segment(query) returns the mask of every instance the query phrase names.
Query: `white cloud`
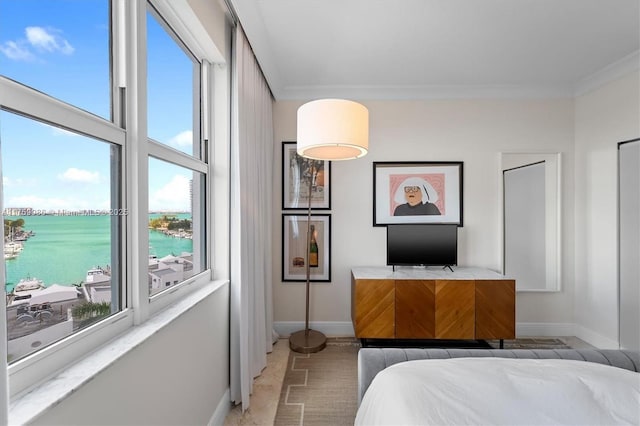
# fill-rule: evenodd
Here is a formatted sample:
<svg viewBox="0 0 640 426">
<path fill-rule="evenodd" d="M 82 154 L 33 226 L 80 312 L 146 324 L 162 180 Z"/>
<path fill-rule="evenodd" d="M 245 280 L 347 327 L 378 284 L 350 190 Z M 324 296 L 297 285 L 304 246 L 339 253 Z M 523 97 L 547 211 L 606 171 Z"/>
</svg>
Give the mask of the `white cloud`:
<svg viewBox="0 0 640 426">
<path fill-rule="evenodd" d="M 0 47 L 0 51 L 8 58 L 12 60 L 23 61 L 31 61 L 35 59 L 34 55 L 25 47 L 23 43 L 12 41 L 5 41 Z"/>
<path fill-rule="evenodd" d="M 42 27 L 33 26 L 25 28 L 26 39 L 12 40 L 6 41 L 0 45 L 0 52 L 10 59 L 18 61 L 35 61 L 37 58 L 33 51 L 34 49 L 39 52 L 60 53 L 66 55 L 71 55 L 75 50 L 73 46 L 61 35 L 62 31 L 52 28 L 46 29 Z"/>
<path fill-rule="evenodd" d="M 58 175 L 59 179 L 66 182 L 73 182 L 94 183 L 98 183 L 100 180 L 100 176 L 98 172 L 92 172 L 85 170 L 74 168 L 69 168 L 63 173 Z"/>
<path fill-rule="evenodd" d="M 183 175 L 175 175 L 171 181 L 150 195 L 149 206 L 150 210 L 155 211 L 191 211 L 191 203 L 189 187 L 190 185 L 190 179 Z"/>
<path fill-rule="evenodd" d="M 173 137 L 169 140 L 169 144 L 174 146 L 183 147 L 187 147 L 192 146 L 193 134 L 191 130 L 187 130 L 181 132 Z"/>
<path fill-rule="evenodd" d="M 11 187 L 13 188 L 18 187 L 33 187 L 38 186 L 38 180 L 32 177 L 30 178 L 14 178 L 7 176 L 3 176 L 3 184 L 6 188 Z"/>
<path fill-rule="evenodd" d="M 39 50 L 43 50 L 49 52 L 59 52 L 66 55 L 71 55 L 75 50 L 66 39 L 58 35 L 61 31 L 54 29 L 47 29 L 40 27 L 27 27 L 25 30 L 28 42 L 34 47 Z"/>
</svg>

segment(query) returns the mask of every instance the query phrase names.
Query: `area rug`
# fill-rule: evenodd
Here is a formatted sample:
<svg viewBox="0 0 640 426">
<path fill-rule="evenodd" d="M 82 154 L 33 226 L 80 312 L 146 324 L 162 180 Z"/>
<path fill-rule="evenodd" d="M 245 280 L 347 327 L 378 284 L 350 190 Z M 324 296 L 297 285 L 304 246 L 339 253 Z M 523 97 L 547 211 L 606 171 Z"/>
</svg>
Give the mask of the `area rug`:
<svg viewBox="0 0 640 426">
<path fill-rule="evenodd" d="M 357 409 L 357 354 L 360 347 L 359 340 L 352 338 L 329 338 L 325 349 L 317 353 L 309 354 L 290 353 L 274 422 L 276 426 L 296 426 L 353 425 Z M 549 349 L 570 348 L 562 340 L 555 338 L 524 338 L 504 341 L 504 349 Z M 491 347 L 499 348 L 499 340 L 486 341 Z"/>
<path fill-rule="evenodd" d="M 521 339 L 504 340 L 504 349 L 570 349 L 571 347 L 565 344 L 561 339 L 555 338 L 519 338 Z M 499 340 L 488 340 L 487 343 L 493 348 L 499 348 Z"/>
<path fill-rule="evenodd" d="M 328 339 L 326 348 L 318 353 L 304 354 L 290 352 L 286 371 L 274 422 L 277 426 L 300 425 L 310 426 L 315 425 L 353 425 L 357 408 L 357 353 L 360 347 L 359 342 L 355 339 Z"/>
</svg>

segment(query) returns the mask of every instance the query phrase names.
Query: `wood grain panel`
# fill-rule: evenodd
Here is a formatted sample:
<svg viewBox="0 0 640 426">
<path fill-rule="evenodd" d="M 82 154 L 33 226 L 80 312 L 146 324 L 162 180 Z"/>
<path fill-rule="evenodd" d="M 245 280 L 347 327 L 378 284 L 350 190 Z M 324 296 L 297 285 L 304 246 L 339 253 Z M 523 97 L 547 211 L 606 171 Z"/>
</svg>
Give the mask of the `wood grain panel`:
<svg viewBox="0 0 640 426">
<path fill-rule="evenodd" d="M 352 318 L 355 334 L 357 338 L 393 338 L 395 333 L 395 280 L 362 279 L 356 280 L 352 278 Z"/>
<path fill-rule="evenodd" d="M 475 311 L 474 307 L 475 291 L 474 281 L 462 280 L 437 280 L 435 291 L 435 337 L 441 339 L 475 339 Z"/>
<path fill-rule="evenodd" d="M 396 292 L 395 296 L 396 304 L 395 314 L 396 318 L 396 338 L 417 338 L 430 339 L 435 338 L 435 280 L 396 280 Z"/>
<path fill-rule="evenodd" d="M 478 280 L 475 287 L 476 321 L 476 339 L 515 339 L 515 280 Z"/>
</svg>

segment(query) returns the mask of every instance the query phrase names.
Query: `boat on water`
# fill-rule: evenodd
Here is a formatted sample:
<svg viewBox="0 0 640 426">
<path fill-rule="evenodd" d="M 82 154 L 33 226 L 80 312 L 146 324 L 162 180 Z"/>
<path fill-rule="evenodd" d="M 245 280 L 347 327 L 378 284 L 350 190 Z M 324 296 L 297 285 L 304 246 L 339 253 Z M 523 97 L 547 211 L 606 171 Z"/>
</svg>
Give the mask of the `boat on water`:
<svg viewBox="0 0 640 426">
<path fill-rule="evenodd" d="M 15 286 L 12 292 L 8 296 L 8 300 L 7 307 L 28 303 L 33 295 L 34 294 L 46 288 L 42 280 L 28 276 L 27 278 L 22 278 Z"/>
<path fill-rule="evenodd" d="M 8 241 L 4 243 L 4 258 L 7 259 L 15 259 L 18 255 L 23 249 L 23 247 L 21 243 L 13 241 Z"/>
<path fill-rule="evenodd" d="M 9 252 L 4 252 L 4 259 L 7 260 L 14 259 L 18 257 L 18 255 L 17 253 Z"/>
<path fill-rule="evenodd" d="M 109 266 L 105 268 L 98 266 L 88 270 L 86 275 L 85 282 L 90 283 L 96 284 L 97 283 L 110 281 L 111 277 L 111 270 Z"/>
</svg>

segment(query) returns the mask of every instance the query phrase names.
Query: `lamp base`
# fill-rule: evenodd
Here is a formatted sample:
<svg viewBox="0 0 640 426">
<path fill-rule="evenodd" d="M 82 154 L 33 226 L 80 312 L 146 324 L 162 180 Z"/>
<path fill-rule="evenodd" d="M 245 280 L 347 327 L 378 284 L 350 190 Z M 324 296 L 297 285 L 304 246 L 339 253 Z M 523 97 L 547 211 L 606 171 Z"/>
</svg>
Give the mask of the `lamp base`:
<svg viewBox="0 0 640 426">
<path fill-rule="evenodd" d="M 318 352 L 325 348 L 327 339 L 325 335 L 318 331 L 309 329 L 307 330 L 302 330 L 291 334 L 289 340 L 291 350 L 300 353 L 313 353 Z"/>
</svg>

